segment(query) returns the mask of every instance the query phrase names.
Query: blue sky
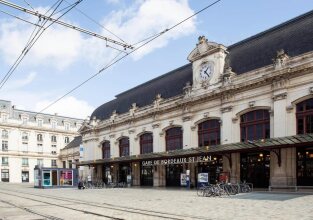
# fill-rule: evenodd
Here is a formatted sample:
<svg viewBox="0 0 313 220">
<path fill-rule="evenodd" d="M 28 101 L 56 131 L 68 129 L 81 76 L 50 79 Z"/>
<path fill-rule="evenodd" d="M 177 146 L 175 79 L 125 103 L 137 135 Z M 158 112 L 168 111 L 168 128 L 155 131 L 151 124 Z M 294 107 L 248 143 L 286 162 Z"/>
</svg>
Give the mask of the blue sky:
<svg viewBox="0 0 313 220">
<path fill-rule="evenodd" d="M 165 34 L 152 43 L 103 72 L 95 78 L 50 108 L 45 112 L 75 117 L 85 118 L 98 106 L 112 99 L 118 94 L 142 83 L 188 63 L 187 56 L 195 46 L 198 36 L 205 35 L 208 39 L 228 46 L 313 9 L 313 1 L 305 0 L 300 1 L 292 0 L 264 0 L 260 1 L 242 0 L 223 0 L 177 28 Z M 116 55 L 117 51 L 106 47 L 105 42 L 55 24 L 44 33 L 0 91 L 0 99 L 10 100 L 19 108 L 35 111 L 39 111 L 77 85 L 100 70 Z M 84 0 L 76 7 L 129 43 L 133 43 L 164 30 L 213 2 L 205 0 L 96 0 Z M 0 12 L 0 75 L 1 79 L 7 72 L 25 45 L 34 27 L 10 17 Z M 62 20 L 112 38 L 114 37 L 73 8 Z M 57 0 L 26 0 L 38 11 L 44 12 Z M 32 21 L 36 22 L 36 18 L 14 10 L 0 4 L 0 10 L 6 11 Z M 29 8 L 23 0 L 9 0 L 17 4 Z M 65 1 L 61 7 L 68 6 Z M 67 0 L 68 3 L 75 0 Z"/>
</svg>

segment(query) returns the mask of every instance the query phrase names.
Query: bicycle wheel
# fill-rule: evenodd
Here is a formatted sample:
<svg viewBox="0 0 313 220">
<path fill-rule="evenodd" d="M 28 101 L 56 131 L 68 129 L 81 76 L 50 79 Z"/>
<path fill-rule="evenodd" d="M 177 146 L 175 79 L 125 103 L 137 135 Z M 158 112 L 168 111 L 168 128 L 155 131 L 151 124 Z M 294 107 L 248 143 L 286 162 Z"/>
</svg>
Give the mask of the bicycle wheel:
<svg viewBox="0 0 313 220">
<path fill-rule="evenodd" d="M 204 196 L 205 192 L 205 187 L 199 187 L 197 190 L 197 195 L 200 196 Z"/>
</svg>

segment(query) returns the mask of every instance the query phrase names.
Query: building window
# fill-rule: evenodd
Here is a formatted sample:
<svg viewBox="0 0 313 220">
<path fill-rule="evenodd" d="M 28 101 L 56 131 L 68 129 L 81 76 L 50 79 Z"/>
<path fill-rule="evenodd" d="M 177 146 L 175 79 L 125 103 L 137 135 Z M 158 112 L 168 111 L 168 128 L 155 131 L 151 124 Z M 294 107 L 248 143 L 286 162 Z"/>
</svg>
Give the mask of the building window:
<svg viewBox="0 0 313 220">
<path fill-rule="evenodd" d="M 28 166 L 29 165 L 28 160 L 28 158 L 22 158 L 22 166 Z"/>
<path fill-rule="evenodd" d="M 42 127 L 43 125 L 43 120 L 42 119 L 38 119 L 37 123 L 38 127 Z"/>
<path fill-rule="evenodd" d="M 2 137 L 3 139 L 7 139 L 8 137 L 8 131 L 6 130 L 2 130 Z"/>
<path fill-rule="evenodd" d="M 66 161 L 63 161 L 63 168 L 66 168 Z"/>
<path fill-rule="evenodd" d="M 219 120 L 215 119 L 211 119 L 213 120 L 208 120 L 203 122 L 198 125 L 198 139 L 199 147 L 207 146 L 212 145 L 216 145 L 220 144 L 220 124 Z"/>
<path fill-rule="evenodd" d="M 2 151 L 8 151 L 8 141 L 4 141 L 3 139 L 2 144 Z"/>
<path fill-rule="evenodd" d="M 28 141 L 28 133 L 27 132 L 23 132 L 22 135 L 22 141 Z"/>
<path fill-rule="evenodd" d="M 102 157 L 103 159 L 108 158 L 110 158 L 111 154 L 110 156 L 110 142 L 108 141 L 106 141 L 102 143 Z"/>
<path fill-rule="evenodd" d="M 120 157 L 125 156 L 129 156 L 129 138 L 123 138 L 119 140 L 119 147 L 120 153 Z"/>
<path fill-rule="evenodd" d="M 28 118 L 24 117 L 23 116 L 22 121 L 23 125 L 27 125 L 28 121 Z"/>
<path fill-rule="evenodd" d="M 65 143 L 68 144 L 69 142 L 69 137 L 65 137 Z"/>
<path fill-rule="evenodd" d="M 1 181 L 4 182 L 9 182 L 9 170 L 7 169 L 1 169 Z"/>
<path fill-rule="evenodd" d="M 2 157 L 2 165 L 8 165 L 9 163 L 8 157 Z"/>
<path fill-rule="evenodd" d="M 8 118 L 9 117 L 5 114 L 3 114 L 2 117 L 2 122 L 6 123 Z"/>
<path fill-rule="evenodd" d="M 56 155 L 57 154 L 56 151 L 51 151 L 51 154 Z"/>
<path fill-rule="evenodd" d="M 38 153 L 42 154 L 43 152 L 43 144 L 38 144 L 37 143 Z"/>
<path fill-rule="evenodd" d="M 24 152 L 28 152 L 28 143 L 27 142 L 23 142 L 22 145 L 22 151 Z"/>
<path fill-rule="evenodd" d="M 57 139 L 55 135 L 51 136 L 51 142 L 57 142 Z"/>
<path fill-rule="evenodd" d="M 37 134 L 37 141 L 42 142 L 43 140 L 43 135 L 41 134 Z"/>
<path fill-rule="evenodd" d="M 57 165 L 57 164 L 56 160 L 51 160 L 51 165 L 52 167 L 56 167 Z"/>
<path fill-rule="evenodd" d="M 65 125 L 65 130 L 68 131 L 70 127 L 71 126 L 67 123 L 65 123 L 64 127 Z"/>
<path fill-rule="evenodd" d="M 69 160 L 69 168 L 72 169 L 72 160 Z"/>
<path fill-rule="evenodd" d="M 175 128 L 171 128 L 166 131 L 166 151 L 176 150 L 178 149 L 182 149 L 183 147 L 183 135 L 181 127 L 173 127 Z"/>
<path fill-rule="evenodd" d="M 41 167 L 43 166 L 43 159 L 37 159 L 37 165 Z"/>
<path fill-rule="evenodd" d="M 51 123 L 52 129 L 56 129 L 56 127 L 57 123 L 54 121 Z"/>
<path fill-rule="evenodd" d="M 141 154 L 152 153 L 153 151 L 153 137 L 152 133 L 145 133 L 140 136 L 140 152 Z"/>
<path fill-rule="evenodd" d="M 297 104 L 296 109 L 297 127 L 297 134 L 300 134 L 313 133 L 313 98 L 306 100 Z"/>
<path fill-rule="evenodd" d="M 240 125 L 241 129 L 241 140 L 242 142 L 250 140 L 251 141 L 255 140 L 262 139 L 270 138 L 270 119 L 268 110 L 254 110 L 256 111 L 251 111 L 241 116 L 241 121 Z"/>
</svg>

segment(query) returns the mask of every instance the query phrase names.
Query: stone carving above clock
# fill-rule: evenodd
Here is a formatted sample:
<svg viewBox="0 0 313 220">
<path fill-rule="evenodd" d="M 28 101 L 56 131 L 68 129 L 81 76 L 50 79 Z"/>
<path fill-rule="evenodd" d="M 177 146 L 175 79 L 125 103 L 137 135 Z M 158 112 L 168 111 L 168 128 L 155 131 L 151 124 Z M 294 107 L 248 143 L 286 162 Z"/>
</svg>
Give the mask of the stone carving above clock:
<svg viewBox="0 0 313 220">
<path fill-rule="evenodd" d="M 196 48 L 190 53 L 187 59 L 191 62 L 193 62 L 196 60 L 200 59 L 205 56 L 215 53 L 221 50 L 222 50 L 226 51 L 226 47 L 221 44 L 218 44 L 213 42 L 209 42 L 205 37 L 206 36 L 199 36 L 198 41 L 197 45 L 196 43 Z"/>
</svg>

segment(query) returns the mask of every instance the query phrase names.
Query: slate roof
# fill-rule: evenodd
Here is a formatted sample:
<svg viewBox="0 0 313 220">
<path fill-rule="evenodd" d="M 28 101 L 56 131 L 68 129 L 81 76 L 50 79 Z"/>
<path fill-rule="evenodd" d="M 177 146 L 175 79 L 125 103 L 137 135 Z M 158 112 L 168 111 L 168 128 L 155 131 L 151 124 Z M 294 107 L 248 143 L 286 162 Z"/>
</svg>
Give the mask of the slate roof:
<svg viewBox="0 0 313 220">
<path fill-rule="evenodd" d="M 229 53 L 226 58 L 226 66 L 230 66 L 235 73 L 240 74 L 269 65 L 273 63 L 272 59 L 275 57 L 278 50 L 283 49 L 291 57 L 299 55 L 313 50 L 313 10 L 293 19 L 239 42 L 227 47 Z M 140 107 L 152 104 L 157 94 L 161 94 L 162 98 L 170 98 L 183 93 L 183 89 L 188 81 L 192 84 L 192 67 L 190 63 L 129 90 L 117 95 L 115 99 L 100 106 L 93 112 L 91 116 L 101 120 L 108 119 L 115 109 L 119 114 L 126 113 L 134 102 Z"/>
<path fill-rule="evenodd" d="M 69 144 L 64 147 L 64 149 L 68 149 L 72 148 L 79 147 L 82 142 L 82 136 L 76 136 Z"/>
</svg>

